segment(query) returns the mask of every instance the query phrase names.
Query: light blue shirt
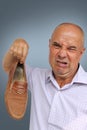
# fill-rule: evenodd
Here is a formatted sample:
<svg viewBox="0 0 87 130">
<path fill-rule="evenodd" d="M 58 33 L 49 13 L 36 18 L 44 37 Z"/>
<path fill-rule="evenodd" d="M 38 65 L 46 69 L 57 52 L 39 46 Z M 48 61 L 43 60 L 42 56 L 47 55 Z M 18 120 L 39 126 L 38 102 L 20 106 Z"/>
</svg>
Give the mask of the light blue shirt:
<svg viewBox="0 0 87 130">
<path fill-rule="evenodd" d="M 71 83 L 65 85 L 64 87 L 60 88 L 58 84 L 54 78 L 52 74 L 52 70 L 43 69 L 37 68 L 32 69 L 27 67 L 26 68 L 28 84 L 29 84 L 29 89 L 31 92 L 31 106 L 30 125 L 30 130 L 87 130 L 87 72 L 85 72 L 81 66 L 79 67 L 78 71 L 73 79 Z"/>
</svg>

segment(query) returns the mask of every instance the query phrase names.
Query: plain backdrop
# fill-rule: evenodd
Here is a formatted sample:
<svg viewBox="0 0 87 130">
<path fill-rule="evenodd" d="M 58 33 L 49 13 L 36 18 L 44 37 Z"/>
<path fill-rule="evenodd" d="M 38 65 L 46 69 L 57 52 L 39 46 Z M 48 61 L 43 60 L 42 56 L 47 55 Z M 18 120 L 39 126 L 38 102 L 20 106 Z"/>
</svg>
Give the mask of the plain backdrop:
<svg viewBox="0 0 87 130">
<path fill-rule="evenodd" d="M 87 0 L 0 0 L 0 64 L 1 62 L 0 69 L 0 130 L 29 130 L 29 126 L 30 106 L 30 98 L 29 96 L 28 104 L 27 109 L 25 115 L 23 119 L 18 121 L 11 118 L 7 112 L 5 105 L 4 99 L 4 95 L 7 83 L 7 78 L 8 80 L 6 73 L 3 71 L 2 64 L 3 57 L 6 52 L 12 43 L 16 38 L 23 38 L 29 43 L 30 47 L 29 53 L 25 62 L 31 66 L 36 67 L 48 68 L 50 67 L 48 61 L 49 48 L 48 47 L 49 39 L 54 28 L 59 24 L 63 22 L 73 22 L 79 25 L 84 29 L 85 35 L 85 47 L 87 47 Z M 81 61 L 81 63 L 85 70 L 87 71 L 87 60 L 86 62 L 87 56 L 87 52 L 85 52 Z M 29 95 L 30 97 L 30 93 L 29 92 Z"/>
</svg>

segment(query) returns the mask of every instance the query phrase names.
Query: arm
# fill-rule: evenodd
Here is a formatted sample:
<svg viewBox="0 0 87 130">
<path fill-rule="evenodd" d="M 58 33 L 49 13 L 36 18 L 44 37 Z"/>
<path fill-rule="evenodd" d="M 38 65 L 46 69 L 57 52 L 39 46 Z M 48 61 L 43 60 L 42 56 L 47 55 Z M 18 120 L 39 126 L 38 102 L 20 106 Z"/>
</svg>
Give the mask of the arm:
<svg viewBox="0 0 87 130">
<path fill-rule="evenodd" d="M 16 39 L 11 46 L 5 55 L 3 59 L 3 70 L 4 68 L 5 72 L 9 72 L 10 69 L 14 63 L 18 60 L 21 62 L 19 63 L 23 63 L 25 60 L 28 53 L 29 46 L 28 46 L 27 42 L 23 39 Z"/>
</svg>

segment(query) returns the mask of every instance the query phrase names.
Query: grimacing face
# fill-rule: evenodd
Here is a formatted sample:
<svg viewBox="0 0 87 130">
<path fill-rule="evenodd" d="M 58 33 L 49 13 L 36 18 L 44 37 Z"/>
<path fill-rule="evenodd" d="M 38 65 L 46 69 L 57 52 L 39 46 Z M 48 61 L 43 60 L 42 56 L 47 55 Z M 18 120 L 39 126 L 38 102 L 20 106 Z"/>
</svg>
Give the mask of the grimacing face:
<svg viewBox="0 0 87 130">
<path fill-rule="evenodd" d="M 59 77 L 66 78 L 75 74 L 77 70 L 79 62 L 84 51 L 85 50 L 83 40 L 83 35 L 80 29 L 77 29 L 79 28 L 73 25 L 63 25 L 59 27 L 53 32 L 51 39 L 49 41 L 49 62 L 52 68 L 54 74 L 56 78 Z"/>
</svg>

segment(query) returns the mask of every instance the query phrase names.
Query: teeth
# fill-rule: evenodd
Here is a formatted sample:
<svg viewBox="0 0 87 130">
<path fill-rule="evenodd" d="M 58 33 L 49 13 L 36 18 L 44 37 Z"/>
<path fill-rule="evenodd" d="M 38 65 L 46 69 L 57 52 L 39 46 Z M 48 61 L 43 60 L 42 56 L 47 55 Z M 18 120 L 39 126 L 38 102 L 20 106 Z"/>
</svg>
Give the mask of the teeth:
<svg viewBox="0 0 87 130">
<path fill-rule="evenodd" d="M 58 62 L 64 64 L 68 64 L 66 62 L 62 62 L 58 61 Z"/>
</svg>

